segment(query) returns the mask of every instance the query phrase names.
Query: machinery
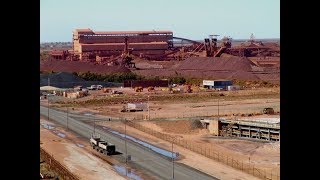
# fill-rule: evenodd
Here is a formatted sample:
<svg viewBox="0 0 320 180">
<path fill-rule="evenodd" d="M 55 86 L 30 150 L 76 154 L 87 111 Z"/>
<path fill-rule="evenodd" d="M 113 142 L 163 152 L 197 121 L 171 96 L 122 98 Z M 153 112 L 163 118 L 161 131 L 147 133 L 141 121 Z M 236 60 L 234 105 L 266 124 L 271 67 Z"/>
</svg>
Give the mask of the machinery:
<svg viewBox="0 0 320 180">
<path fill-rule="evenodd" d="M 275 114 L 274 109 L 270 107 L 265 108 L 263 110 L 263 114 Z"/>
<path fill-rule="evenodd" d="M 128 46 L 128 38 L 126 35 L 125 40 L 125 46 L 124 51 L 121 56 L 121 60 L 120 65 L 125 67 L 132 68 L 136 68 L 135 63 L 132 62 L 133 59 L 132 52 L 133 49 L 129 49 Z"/>
<path fill-rule="evenodd" d="M 192 93 L 193 91 L 191 87 L 191 85 L 186 85 L 186 92 L 188 93 Z"/>
<path fill-rule="evenodd" d="M 210 38 L 206 38 L 205 40 L 205 44 L 206 56 L 209 57 L 220 57 L 220 56 L 227 48 L 231 48 L 231 38 L 227 37 L 222 38 L 221 40 L 222 42 L 220 47 L 218 47 L 217 42 L 217 36 L 220 36 L 218 35 L 210 35 Z"/>
<path fill-rule="evenodd" d="M 139 86 L 140 87 L 135 87 L 134 90 L 136 92 L 142 92 L 143 91 L 143 87 Z"/>
<path fill-rule="evenodd" d="M 150 92 L 156 89 L 153 88 L 155 87 L 150 86 L 148 88 L 148 92 Z"/>
<path fill-rule="evenodd" d="M 109 155 L 115 154 L 116 149 L 115 146 L 115 145 L 108 143 L 108 142 L 101 139 L 100 136 L 94 135 L 92 135 L 90 139 L 90 143 L 93 149 L 96 149 L 96 151 L 104 154 Z"/>
</svg>

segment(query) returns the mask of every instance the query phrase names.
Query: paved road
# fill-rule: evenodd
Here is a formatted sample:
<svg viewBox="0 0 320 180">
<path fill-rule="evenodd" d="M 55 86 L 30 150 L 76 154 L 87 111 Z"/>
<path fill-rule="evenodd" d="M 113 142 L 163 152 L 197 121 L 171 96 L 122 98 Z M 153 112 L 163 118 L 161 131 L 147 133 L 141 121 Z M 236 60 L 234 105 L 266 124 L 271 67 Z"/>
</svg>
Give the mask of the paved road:
<svg viewBox="0 0 320 180">
<path fill-rule="evenodd" d="M 136 143 L 127 140 L 127 151 L 129 155 L 130 153 L 132 159 L 129 164 L 135 168 L 142 169 L 145 173 L 158 179 L 172 179 L 172 163 L 171 159 L 160 155 Z M 211 180 L 218 179 L 188 166 L 178 163 L 174 163 L 174 179 L 181 180 Z M 93 131 L 93 126 L 92 126 L 81 121 L 88 120 L 88 116 L 74 115 L 69 115 L 68 122 L 68 127 L 72 130 L 85 137 L 89 139 Z M 100 128 L 96 128 L 95 131 L 102 136 L 100 137 L 116 145 L 116 150 L 124 154 L 114 158 L 124 161 L 125 153 L 125 143 L 123 139 L 115 135 L 109 133 L 105 130 Z M 50 120 L 55 121 L 64 126 L 67 126 L 67 117 L 66 112 L 50 109 L 49 114 Z M 40 106 L 40 114 L 44 116 L 48 116 L 48 110 L 46 107 Z"/>
</svg>

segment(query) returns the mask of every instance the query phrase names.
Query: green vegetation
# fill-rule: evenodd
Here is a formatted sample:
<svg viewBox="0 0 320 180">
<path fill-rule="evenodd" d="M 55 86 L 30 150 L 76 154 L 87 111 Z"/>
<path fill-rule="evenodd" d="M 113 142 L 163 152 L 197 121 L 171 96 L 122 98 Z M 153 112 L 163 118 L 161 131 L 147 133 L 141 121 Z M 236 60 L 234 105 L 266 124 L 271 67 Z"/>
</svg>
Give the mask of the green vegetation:
<svg viewBox="0 0 320 180">
<path fill-rule="evenodd" d="M 121 73 L 107 74 L 103 74 L 91 73 L 89 70 L 88 72 L 82 73 L 78 73 L 74 72 L 73 74 L 85 80 L 90 81 L 99 81 L 116 82 L 121 83 L 125 81 L 126 80 L 140 80 L 145 79 L 145 78 L 136 74 L 131 72 L 127 73 Z"/>
<path fill-rule="evenodd" d="M 124 73 L 104 74 L 93 73 L 89 71 L 84 73 L 80 73 L 74 72 L 73 74 L 85 80 L 90 81 L 102 81 L 115 82 L 122 83 L 126 80 L 155 80 L 168 79 L 169 83 L 172 84 L 184 84 L 186 83 L 194 85 L 200 85 L 202 81 L 201 79 L 190 78 L 186 78 L 179 74 L 175 74 L 177 75 L 173 77 L 169 77 L 161 76 L 163 77 L 155 76 L 149 76 L 149 77 L 136 74 L 132 72 Z"/>
<path fill-rule="evenodd" d="M 274 84 L 271 82 L 266 81 L 262 81 L 254 80 L 255 81 L 241 80 L 234 79 L 232 80 L 234 85 L 238 85 L 242 87 L 279 87 L 279 85 L 275 84 Z"/>
</svg>

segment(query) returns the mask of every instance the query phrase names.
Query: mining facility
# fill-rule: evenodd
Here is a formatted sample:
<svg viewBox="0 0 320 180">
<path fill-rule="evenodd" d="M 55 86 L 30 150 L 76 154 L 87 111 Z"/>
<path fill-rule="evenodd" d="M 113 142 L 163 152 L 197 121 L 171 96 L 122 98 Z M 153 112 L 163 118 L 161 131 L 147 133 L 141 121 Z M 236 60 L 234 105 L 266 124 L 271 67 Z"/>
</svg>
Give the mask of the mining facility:
<svg viewBox="0 0 320 180">
<path fill-rule="evenodd" d="M 278 43 L 256 40 L 252 34 L 248 40 L 240 42 L 229 37 L 218 38 L 218 35 L 210 35 L 202 40 L 197 41 L 174 36 L 173 32 L 168 30 L 134 31 L 95 31 L 89 29 L 75 29 L 73 32 L 73 40 L 71 49 L 55 49 L 50 52 L 50 61 L 44 61 L 40 62 L 41 71 L 77 72 L 112 73 L 118 72 L 122 73 L 131 71 L 144 76 L 175 76 L 177 73 L 195 78 L 235 79 L 252 80 L 261 80 L 266 81 L 279 82 L 280 73 L 280 47 Z"/>
<path fill-rule="evenodd" d="M 224 37 L 218 41 L 217 36 L 219 35 L 210 35 L 202 41 L 197 41 L 173 36 L 173 32 L 168 30 L 154 31 L 93 31 L 89 29 L 75 29 L 73 32 L 72 50 L 55 50 L 51 52 L 51 58 L 58 60 L 69 60 L 76 61 L 108 63 L 113 62 L 117 59 L 130 55 L 131 57 L 155 60 L 183 60 L 192 57 L 219 57 L 223 54 L 228 54 L 232 56 L 248 57 L 265 56 L 280 56 L 280 49 L 266 45 L 261 42 L 255 41 L 253 34 L 250 38 L 249 44 L 232 47 L 232 39 L 229 37 Z"/>
<path fill-rule="evenodd" d="M 128 39 L 127 41 L 129 50 L 131 50 L 132 54 L 140 57 L 147 56 L 159 56 L 163 55 L 168 48 L 172 47 L 172 43 L 173 33 L 170 31 L 128 31 L 106 32 L 95 32 L 90 29 L 76 29 L 73 33 L 73 50 L 75 55 L 79 56 L 79 59 L 84 61 L 89 60 L 93 61 L 109 56 L 116 56 L 121 54 L 125 48 L 126 38 Z"/>
</svg>

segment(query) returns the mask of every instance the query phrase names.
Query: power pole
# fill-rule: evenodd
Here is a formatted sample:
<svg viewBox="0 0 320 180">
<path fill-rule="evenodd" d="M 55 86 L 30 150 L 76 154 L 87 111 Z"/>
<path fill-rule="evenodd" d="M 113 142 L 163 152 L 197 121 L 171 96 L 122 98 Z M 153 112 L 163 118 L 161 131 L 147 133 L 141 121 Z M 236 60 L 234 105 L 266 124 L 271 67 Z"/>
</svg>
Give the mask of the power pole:
<svg viewBox="0 0 320 180">
<path fill-rule="evenodd" d="M 94 128 L 94 136 L 95 134 L 95 118 L 93 116 Z"/>
<path fill-rule="evenodd" d="M 126 177 L 127 175 L 127 165 L 128 161 L 127 148 L 127 142 L 126 138 L 127 140 L 126 133 L 126 117 L 125 120 L 125 152 L 126 158 L 125 156 L 126 164 Z"/>
<path fill-rule="evenodd" d="M 126 118 L 125 120 L 125 147 L 126 161 L 126 166 L 127 164 L 127 143 L 126 138 L 127 140 L 126 133 Z"/>
<path fill-rule="evenodd" d="M 148 97 L 148 120 L 150 120 L 150 112 L 149 99 L 149 95 Z"/>
<path fill-rule="evenodd" d="M 173 140 L 172 142 L 172 179 L 174 179 L 174 162 L 173 149 Z"/>
<path fill-rule="evenodd" d="M 69 108 L 67 106 L 67 130 L 69 130 L 68 125 L 68 120 Z"/>
<path fill-rule="evenodd" d="M 218 99 L 218 121 L 220 119 L 219 114 L 219 96 Z"/>
<path fill-rule="evenodd" d="M 47 106 L 48 110 L 48 120 L 50 120 L 49 117 L 49 96 L 47 94 L 47 98 L 48 106 L 47 104 L 48 108 Z"/>
</svg>

